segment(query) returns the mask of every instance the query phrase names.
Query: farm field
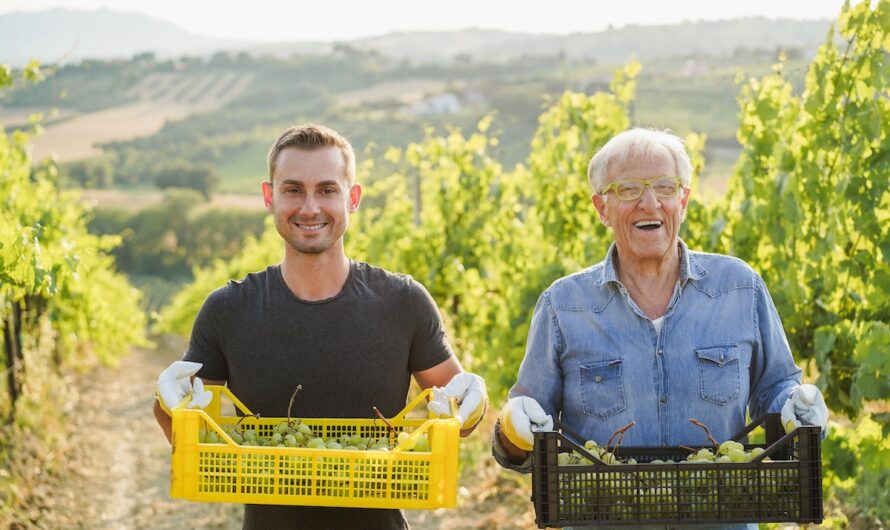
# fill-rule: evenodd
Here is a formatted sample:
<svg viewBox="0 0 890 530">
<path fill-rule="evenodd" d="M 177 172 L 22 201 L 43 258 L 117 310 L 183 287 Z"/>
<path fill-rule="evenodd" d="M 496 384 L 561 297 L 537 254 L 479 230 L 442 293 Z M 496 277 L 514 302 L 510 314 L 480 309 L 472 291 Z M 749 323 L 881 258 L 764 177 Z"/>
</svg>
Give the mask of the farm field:
<svg viewBox="0 0 890 530">
<path fill-rule="evenodd" d="M 83 201 L 90 203 L 93 207 L 104 208 L 118 208 L 133 212 L 160 204 L 163 198 L 163 192 L 151 190 L 132 190 L 106 189 L 104 190 L 83 190 L 81 196 Z M 225 209 L 230 208 L 249 210 L 260 210 L 264 208 L 258 185 L 255 194 L 217 194 L 206 204 L 197 209 L 198 212 L 213 208 Z"/>
<path fill-rule="evenodd" d="M 266 158 L 270 147 L 271 140 L 254 142 L 240 148 L 231 150 L 223 155 L 214 165 L 220 176 L 219 190 L 223 193 L 238 194 L 259 194 L 260 182 L 267 178 Z"/>
<path fill-rule="evenodd" d="M 86 114 L 45 128 L 43 134 L 33 138 L 33 155 L 36 162 L 52 156 L 59 162 L 65 162 L 89 158 L 101 154 L 101 144 L 114 141 L 125 140 L 152 135 L 161 129 L 167 121 L 181 119 L 191 114 L 189 107 L 178 104 L 138 103 Z"/>
<path fill-rule="evenodd" d="M 42 134 L 33 138 L 33 158 L 37 161 L 52 157 L 61 162 L 80 160 L 101 154 L 101 144 L 111 142 L 150 136 L 160 131 L 167 122 L 183 119 L 191 115 L 210 111 L 220 108 L 244 91 L 252 81 L 255 75 L 232 72 L 216 72 L 196 74 L 176 73 L 152 73 L 136 83 L 126 94 L 135 102 L 128 104 L 79 115 L 75 110 L 60 108 L 58 114 L 68 119 L 47 125 Z M 27 116 L 42 109 L 31 108 L 27 109 L 9 109 L 7 115 L 0 116 L 0 123 L 27 123 Z M 51 109 L 44 109 L 47 115 Z"/>
<path fill-rule="evenodd" d="M 4 108 L 0 107 L 0 124 L 6 128 L 18 128 L 27 127 L 30 122 L 31 116 L 36 115 L 41 115 L 42 123 L 52 123 L 61 121 L 77 115 L 76 111 L 69 109 L 64 110 L 58 109 L 53 109 L 49 110 L 41 107 L 22 107 Z"/>
<path fill-rule="evenodd" d="M 395 99 L 405 103 L 420 101 L 424 96 L 439 93 L 445 90 L 446 86 L 445 80 L 437 79 L 415 78 L 395 81 L 388 81 L 359 89 L 342 92 L 336 95 L 338 103 L 344 106 L 353 106 L 374 101 Z"/>
</svg>

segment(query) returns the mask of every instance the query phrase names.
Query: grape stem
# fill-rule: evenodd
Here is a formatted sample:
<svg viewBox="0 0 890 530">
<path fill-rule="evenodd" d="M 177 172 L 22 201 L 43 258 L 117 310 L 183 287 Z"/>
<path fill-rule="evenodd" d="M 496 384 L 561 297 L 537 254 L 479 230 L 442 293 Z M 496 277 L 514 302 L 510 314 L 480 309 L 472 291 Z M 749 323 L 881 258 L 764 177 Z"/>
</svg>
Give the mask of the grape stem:
<svg viewBox="0 0 890 530">
<path fill-rule="evenodd" d="M 372 406 L 372 408 L 378 418 L 384 422 L 392 435 L 395 435 L 396 430 L 389 422 L 376 406 Z"/>
<path fill-rule="evenodd" d="M 706 432 L 707 438 L 713 445 L 715 449 L 718 449 L 720 444 L 714 438 L 711 433 L 707 426 L 702 423 L 694 418 L 690 418 L 689 421 L 695 425 L 701 428 Z"/>
<path fill-rule="evenodd" d="M 635 421 L 631 421 L 631 422 L 619 429 L 614 432 L 609 439 L 606 444 L 606 450 L 612 453 L 617 459 L 618 455 L 618 450 L 628 429 L 635 425 Z M 617 436 L 618 438 L 615 443 L 614 448 L 610 449 L 613 441 Z"/>
<path fill-rule="evenodd" d="M 302 389 L 302 385 L 298 384 L 295 389 L 290 399 L 287 414 L 287 424 L 289 428 L 292 422 L 291 415 L 292 407 L 296 396 L 298 392 Z"/>
<path fill-rule="evenodd" d="M 239 426 L 246 418 L 251 417 L 259 420 L 261 416 L 258 412 L 253 414 L 248 414 L 242 415 L 232 428 L 230 434 L 237 431 Z"/>
</svg>

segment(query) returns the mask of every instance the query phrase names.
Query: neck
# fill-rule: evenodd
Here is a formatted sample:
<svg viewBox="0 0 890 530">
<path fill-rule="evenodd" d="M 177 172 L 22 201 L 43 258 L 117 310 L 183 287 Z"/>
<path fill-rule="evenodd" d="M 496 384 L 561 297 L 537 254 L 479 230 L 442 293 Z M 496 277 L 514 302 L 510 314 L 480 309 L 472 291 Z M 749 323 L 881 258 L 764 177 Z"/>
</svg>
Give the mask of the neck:
<svg viewBox="0 0 890 530">
<path fill-rule="evenodd" d="M 667 282 L 673 284 L 679 278 L 680 264 L 678 250 L 675 252 L 670 252 L 660 260 L 649 260 L 641 262 L 629 260 L 621 261 L 619 255 L 618 266 L 618 273 L 619 279 L 623 282 L 629 281 L 638 283 L 642 282 L 647 283 L 658 283 Z"/>
<path fill-rule="evenodd" d="M 350 263 L 344 252 L 334 253 L 308 254 L 293 252 L 288 249 L 281 264 L 281 272 L 286 285 L 297 298 L 308 301 L 317 301 L 334 297 L 341 291 L 349 275 Z"/>
<path fill-rule="evenodd" d="M 669 253 L 663 260 L 641 262 L 628 261 L 624 262 L 618 260 L 618 279 L 627 289 L 629 295 L 643 312 L 652 319 L 663 316 L 667 310 L 671 296 L 680 274 L 679 249 Z"/>
</svg>

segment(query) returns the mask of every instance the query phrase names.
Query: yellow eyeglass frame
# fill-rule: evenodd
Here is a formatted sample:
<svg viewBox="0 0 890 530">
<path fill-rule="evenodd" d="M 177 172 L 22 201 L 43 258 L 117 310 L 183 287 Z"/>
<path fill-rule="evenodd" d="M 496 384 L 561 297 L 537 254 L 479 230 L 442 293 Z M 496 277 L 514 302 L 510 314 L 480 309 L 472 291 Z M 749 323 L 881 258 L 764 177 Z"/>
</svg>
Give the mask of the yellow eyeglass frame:
<svg viewBox="0 0 890 530">
<path fill-rule="evenodd" d="M 638 200 L 642 195 L 646 187 L 650 187 L 657 198 L 664 199 L 677 197 L 683 188 L 682 180 L 678 177 L 659 176 L 648 179 L 622 179 L 613 182 L 604 188 L 598 194 L 605 195 L 612 190 L 616 190 L 616 197 L 622 201 L 627 201 Z M 617 191 L 618 187 L 627 183 L 642 184 L 639 188 L 639 193 L 632 197 L 630 196 L 622 197 Z M 653 184 L 654 182 L 669 180 L 676 185 L 676 190 L 669 194 L 661 194 Z"/>
</svg>

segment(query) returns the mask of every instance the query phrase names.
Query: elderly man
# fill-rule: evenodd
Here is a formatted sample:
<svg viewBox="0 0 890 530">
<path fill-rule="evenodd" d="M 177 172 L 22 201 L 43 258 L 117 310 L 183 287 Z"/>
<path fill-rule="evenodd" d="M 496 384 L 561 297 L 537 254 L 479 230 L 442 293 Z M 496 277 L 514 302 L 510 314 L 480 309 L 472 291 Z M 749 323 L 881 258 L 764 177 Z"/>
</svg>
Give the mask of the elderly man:
<svg viewBox="0 0 890 530">
<path fill-rule="evenodd" d="M 800 369 L 795 365 L 779 317 L 762 278 L 740 259 L 690 250 L 678 236 L 690 195 L 691 164 L 680 139 L 669 132 L 634 128 L 612 138 L 591 160 L 587 174 L 594 191 L 592 201 L 602 221 L 615 237 L 603 262 L 554 282 L 539 298 L 530 327 L 526 354 L 495 429 L 492 446 L 495 459 L 507 468 L 529 472 L 533 429 L 551 429 L 556 415 L 568 428 L 603 445 L 616 430 L 634 420 L 637 424 L 627 431 L 623 443 L 632 446 L 699 445 L 704 433 L 687 420 L 692 416 L 707 425 L 718 440 L 727 440 L 746 425 L 746 411 L 752 416 L 783 410 L 788 419 L 826 426 L 828 412 L 818 388 L 801 384 Z"/>
</svg>

